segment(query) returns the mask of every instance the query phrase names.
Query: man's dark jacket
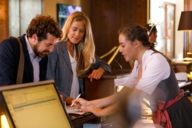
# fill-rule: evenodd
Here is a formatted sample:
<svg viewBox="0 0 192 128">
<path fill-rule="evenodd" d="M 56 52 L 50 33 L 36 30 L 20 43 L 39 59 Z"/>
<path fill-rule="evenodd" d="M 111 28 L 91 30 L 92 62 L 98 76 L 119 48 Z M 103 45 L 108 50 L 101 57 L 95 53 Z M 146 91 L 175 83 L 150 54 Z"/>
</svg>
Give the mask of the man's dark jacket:
<svg viewBox="0 0 192 128">
<path fill-rule="evenodd" d="M 0 43 L 0 86 L 5 85 L 15 84 L 16 82 L 17 73 L 19 60 L 20 56 L 20 50 L 18 42 L 16 38 L 14 37 L 9 37 Z M 32 64 L 30 60 L 29 54 L 27 49 L 27 45 L 25 39 L 25 35 L 23 35 L 19 37 L 19 38 L 23 46 L 24 57 L 25 61 L 24 64 L 23 83 L 33 82 L 33 68 Z M 45 80 L 46 76 L 47 62 L 47 57 L 44 57 L 40 62 L 40 80 Z"/>
</svg>

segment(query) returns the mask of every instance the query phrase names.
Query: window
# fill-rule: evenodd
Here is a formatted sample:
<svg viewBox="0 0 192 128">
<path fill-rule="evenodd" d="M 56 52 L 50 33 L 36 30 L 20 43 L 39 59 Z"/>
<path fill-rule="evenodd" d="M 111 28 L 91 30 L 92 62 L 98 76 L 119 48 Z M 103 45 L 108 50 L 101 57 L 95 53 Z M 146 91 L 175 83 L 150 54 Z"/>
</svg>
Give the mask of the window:
<svg viewBox="0 0 192 128">
<path fill-rule="evenodd" d="M 33 17 L 34 17 L 38 14 L 41 14 L 42 12 L 42 0 L 9 0 L 9 35 L 12 36 L 18 36 L 25 33 L 29 23 Z"/>
</svg>

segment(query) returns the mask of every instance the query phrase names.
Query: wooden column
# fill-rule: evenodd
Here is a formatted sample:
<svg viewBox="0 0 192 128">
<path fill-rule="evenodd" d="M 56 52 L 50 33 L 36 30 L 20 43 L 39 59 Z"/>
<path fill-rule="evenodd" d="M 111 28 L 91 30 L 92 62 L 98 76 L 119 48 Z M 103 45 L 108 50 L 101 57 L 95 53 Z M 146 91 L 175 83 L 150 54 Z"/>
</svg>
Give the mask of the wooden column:
<svg viewBox="0 0 192 128">
<path fill-rule="evenodd" d="M 8 19 L 8 0 L 0 0 L 0 41 L 1 41 L 7 37 L 8 35 L 8 22 L 9 24 Z"/>
<path fill-rule="evenodd" d="M 119 45 L 118 40 L 118 31 L 122 26 L 133 23 L 144 25 L 147 23 L 147 0 L 90 0 L 90 17 L 92 25 L 94 37 L 96 48 L 96 54 L 100 56 L 109 51 L 115 46 Z M 112 70 L 117 70 L 126 71 L 130 68 L 128 63 L 124 61 L 124 58 L 119 54 L 118 54 L 114 61 L 111 64 Z M 109 60 L 109 58 L 106 59 Z"/>
<path fill-rule="evenodd" d="M 192 1 L 190 0 L 184 0 L 184 9 L 185 11 L 192 10 Z"/>
</svg>

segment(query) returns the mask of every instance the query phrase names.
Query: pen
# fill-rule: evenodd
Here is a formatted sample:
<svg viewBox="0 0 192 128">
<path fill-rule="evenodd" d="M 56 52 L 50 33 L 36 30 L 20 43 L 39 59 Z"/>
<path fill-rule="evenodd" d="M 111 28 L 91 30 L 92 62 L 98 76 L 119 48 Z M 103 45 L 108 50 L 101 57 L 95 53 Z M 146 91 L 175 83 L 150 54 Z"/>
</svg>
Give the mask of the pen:
<svg viewBox="0 0 192 128">
<path fill-rule="evenodd" d="M 80 93 L 74 100 L 71 105 L 71 108 L 73 106 L 75 102 L 81 95 Z"/>
</svg>

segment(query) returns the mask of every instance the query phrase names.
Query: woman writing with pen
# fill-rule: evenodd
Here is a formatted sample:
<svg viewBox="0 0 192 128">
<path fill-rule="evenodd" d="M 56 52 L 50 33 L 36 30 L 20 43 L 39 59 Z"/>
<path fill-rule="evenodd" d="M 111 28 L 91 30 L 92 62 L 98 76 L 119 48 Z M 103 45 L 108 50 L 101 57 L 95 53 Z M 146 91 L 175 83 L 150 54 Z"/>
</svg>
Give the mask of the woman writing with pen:
<svg viewBox="0 0 192 128">
<path fill-rule="evenodd" d="M 81 94 L 79 94 L 73 101 L 70 106 L 73 107 L 74 106 L 76 101 L 80 98 Z"/>
<path fill-rule="evenodd" d="M 180 90 L 173 70 L 170 63 L 167 59 L 162 53 L 155 51 L 149 47 L 150 43 L 148 40 L 147 32 L 145 28 L 139 25 L 134 25 L 122 28 L 119 32 L 119 37 L 120 51 L 126 61 L 135 60 L 133 69 L 131 73 L 126 77 L 124 86 L 126 86 L 127 91 L 122 90 L 122 91 L 116 94 L 104 98 L 91 101 L 87 101 L 83 99 L 79 98 L 76 102 L 81 105 L 81 110 L 85 112 L 91 112 L 98 116 L 104 116 L 113 114 L 115 111 L 124 109 L 121 105 L 121 100 L 127 105 L 125 108 L 127 116 L 127 123 L 129 120 L 129 126 L 125 127 L 133 128 L 136 122 L 141 118 L 140 113 L 140 104 L 143 98 L 148 99 L 150 108 L 151 108 L 152 112 L 153 123 L 160 128 L 192 128 L 192 104 L 188 98 L 184 95 L 184 91 Z"/>
<path fill-rule="evenodd" d="M 84 74 L 88 74 L 88 78 L 91 80 L 96 79 L 96 80 L 101 78 L 101 77 L 105 71 L 111 71 L 110 67 L 106 63 L 95 57 L 95 47 L 92 32 L 91 25 L 88 17 L 82 12 L 75 12 L 68 16 L 62 29 L 63 33 L 63 36 L 61 40 L 55 48 L 55 50 L 48 56 L 47 79 L 54 79 L 57 87 L 64 100 L 68 97 L 72 97 L 73 98 L 77 97 L 80 92 L 82 97 L 84 96 L 83 87 L 83 81 L 78 77 Z"/>
</svg>

